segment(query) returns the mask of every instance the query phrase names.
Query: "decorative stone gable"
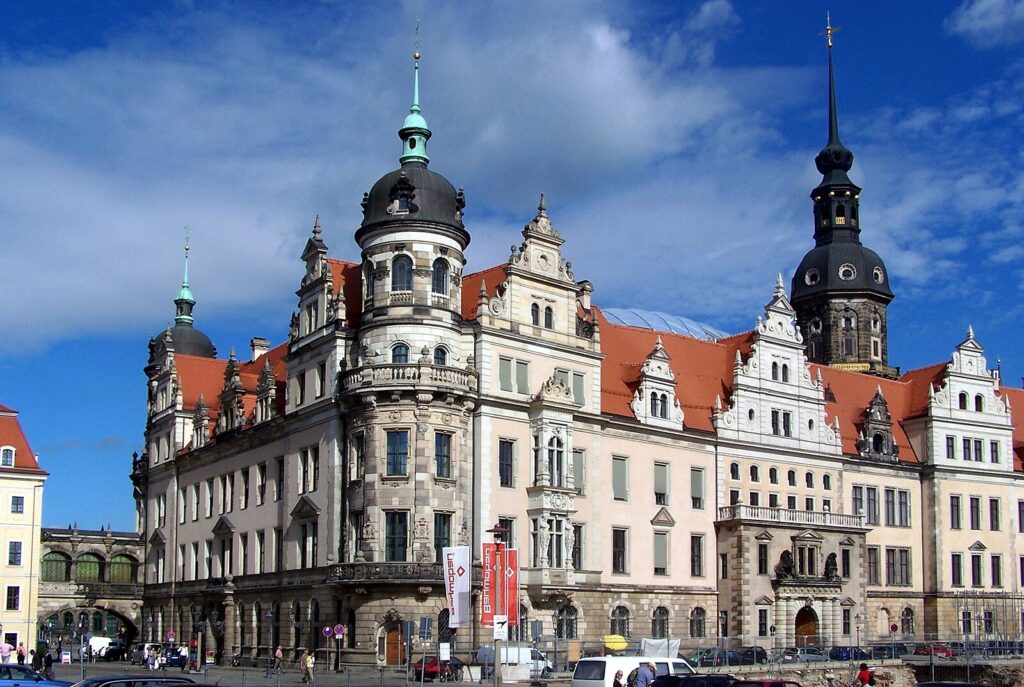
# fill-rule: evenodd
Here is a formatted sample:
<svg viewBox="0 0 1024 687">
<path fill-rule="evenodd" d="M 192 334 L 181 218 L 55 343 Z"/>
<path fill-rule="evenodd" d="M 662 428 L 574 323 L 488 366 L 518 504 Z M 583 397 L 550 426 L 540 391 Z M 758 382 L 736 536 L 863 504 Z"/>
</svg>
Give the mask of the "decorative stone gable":
<svg viewBox="0 0 1024 687">
<path fill-rule="evenodd" d="M 243 427 L 246 419 L 244 401 L 245 391 L 240 378 L 240 366 L 233 348 L 232 349 L 224 373 L 224 385 L 221 395 L 221 413 L 218 419 L 217 430 L 219 432 Z"/>
<path fill-rule="evenodd" d="M 199 448 L 205 445 L 209 437 L 209 414 L 208 407 L 202 394 L 200 394 L 193 416 L 193 436 L 192 440 L 193 448 Z"/>
<path fill-rule="evenodd" d="M 896 461 L 899 457 L 899 449 L 893 438 L 892 431 L 892 422 L 887 403 L 879 385 L 866 410 L 864 424 L 858 438 L 857 446 L 861 457 L 884 461 Z"/>
<path fill-rule="evenodd" d="M 723 438 L 840 456 L 842 450 L 838 418 L 827 419 L 823 383 L 819 372 L 812 374 L 805 355 L 802 336 L 794 321 L 796 314 L 785 293 L 780 274 L 772 299 L 765 307 L 764 318 L 758 318 L 749 355 L 745 362 L 737 349 L 733 370 L 733 392 L 726 408 L 721 397 L 716 397 L 712 419 L 716 432 Z"/>
<path fill-rule="evenodd" d="M 675 376 L 671 368 L 669 356 L 663 346 L 662 340 L 659 334 L 654 348 L 642 365 L 640 383 L 634 394 L 631 404 L 631 409 L 638 420 L 645 424 L 675 429 L 683 429 L 684 415 L 680 404 L 675 394 Z"/>
<path fill-rule="evenodd" d="M 269 360 L 266 360 L 258 380 L 257 395 L 256 422 L 264 422 L 273 418 L 277 414 L 276 401 L 276 395 L 277 389 L 276 380 Z"/>
<path fill-rule="evenodd" d="M 571 264 L 562 257 L 561 248 L 564 240 L 547 215 L 545 201 L 542 193 L 537 215 L 523 229 L 524 242 L 518 247 L 512 246 L 509 265 L 531 273 L 537 276 L 570 285 L 575 293 L 576 287 Z"/>
</svg>

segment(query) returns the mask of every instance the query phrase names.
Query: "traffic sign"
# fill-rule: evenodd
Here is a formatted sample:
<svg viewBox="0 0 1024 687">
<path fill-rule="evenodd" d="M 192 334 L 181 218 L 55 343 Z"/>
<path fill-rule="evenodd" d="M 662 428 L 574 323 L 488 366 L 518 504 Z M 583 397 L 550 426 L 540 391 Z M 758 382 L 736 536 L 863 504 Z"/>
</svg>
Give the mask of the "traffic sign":
<svg viewBox="0 0 1024 687">
<path fill-rule="evenodd" d="M 340 638 L 345 634 L 346 630 L 345 625 L 339 623 L 339 624 L 335 625 L 333 629 L 334 634 Z"/>
<path fill-rule="evenodd" d="M 322 634 L 327 638 L 331 637 L 334 631 L 332 627 L 330 626 L 325 626 L 322 630 Z"/>
<path fill-rule="evenodd" d="M 505 615 L 496 615 L 494 617 L 494 627 L 493 639 L 496 641 L 508 641 L 508 617 Z"/>
<path fill-rule="evenodd" d="M 174 631 L 172 630 L 167 632 L 167 640 L 172 642 L 174 641 L 176 636 Z"/>
<path fill-rule="evenodd" d="M 899 627 L 897 624 L 893 623 L 890 627 L 890 632 L 895 633 L 898 631 Z"/>
</svg>

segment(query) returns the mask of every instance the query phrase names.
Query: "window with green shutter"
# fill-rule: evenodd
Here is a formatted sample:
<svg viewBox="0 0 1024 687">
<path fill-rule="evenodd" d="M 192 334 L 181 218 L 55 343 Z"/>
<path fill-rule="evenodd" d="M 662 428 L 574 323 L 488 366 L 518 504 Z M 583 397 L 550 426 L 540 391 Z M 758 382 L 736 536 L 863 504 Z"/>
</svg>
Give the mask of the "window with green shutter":
<svg viewBox="0 0 1024 687">
<path fill-rule="evenodd" d="M 617 456 L 613 456 L 613 468 L 612 472 L 613 484 L 613 498 L 618 501 L 624 501 L 628 500 L 627 482 L 627 458 Z"/>
<path fill-rule="evenodd" d="M 654 532 L 654 575 L 668 575 L 667 565 L 668 555 L 668 534 L 664 532 Z"/>
</svg>

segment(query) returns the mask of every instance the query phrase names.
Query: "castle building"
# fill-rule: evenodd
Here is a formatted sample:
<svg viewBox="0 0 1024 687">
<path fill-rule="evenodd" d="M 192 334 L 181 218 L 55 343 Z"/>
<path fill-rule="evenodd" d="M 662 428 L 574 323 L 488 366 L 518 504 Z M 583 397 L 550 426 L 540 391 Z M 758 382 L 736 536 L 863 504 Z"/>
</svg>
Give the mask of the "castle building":
<svg viewBox="0 0 1024 687">
<path fill-rule="evenodd" d="M 49 473 L 42 470 L 13 409 L 0 405 L 0 507 L 5 516 L 0 520 L 0 539 L 3 543 L 6 555 L 0 570 L 0 588 L 3 594 L 0 609 L 0 639 L 13 647 L 23 645 L 27 650 L 35 646 L 37 635 L 35 612 L 38 598 L 40 564 L 39 547 L 44 483 Z"/>
<path fill-rule="evenodd" d="M 210 340 L 195 327 L 187 266 L 174 326 L 150 341 L 146 450 L 132 462 L 139 526 L 145 543 L 143 637 L 190 636 L 217 655 L 261 656 L 277 644 L 333 656 L 319 629 L 342 624 L 344 659 L 391 664 L 404 660 L 403 620 L 434 616 L 441 638 L 451 636 L 439 558 L 445 545 L 471 545 L 478 584 L 480 547 L 494 532 L 520 552 L 519 626 L 512 633 L 527 638 L 528 621 L 540 621 L 544 636 L 597 641 L 605 634 L 680 639 L 693 647 L 726 636 L 761 645 L 840 644 L 891 637 L 920 638 L 927 633 L 995 635 L 1021 632 L 1024 573 L 1022 460 L 1024 391 L 1004 388 L 971 331 L 948 361 L 900 375 L 888 360 L 886 307 L 893 297 L 883 260 L 860 243 L 859 190 L 848 178 L 853 155 L 840 141 L 829 41 L 829 141 L 816 160 L 824 179 L 812 193 L 816 245 L 801 262 L 788 295 L 780 276 L 752 330 L 728 337 L 662 318 L 653 327 L 629 312 L 603 310 L 592 301 L 594 283 L 576 278 L 570 244 L 556 228 L 543 197 L 505 263 L 466 274 L 466 195 L 428 165 L 429 128 L 421 110 L 416 56 L 413 103 L 400 131 L 400 166 L 377 180 L 363 199 L 359 264 L 331 258 L 319 216 L 301 255 L 302 269 L 287 340 L 275 346 L 254 336 L 249 356 L 218 358 Z M 474 622 L 456 636 L 475 645 L 489 638 L 474 601 Z"/>
</svg>

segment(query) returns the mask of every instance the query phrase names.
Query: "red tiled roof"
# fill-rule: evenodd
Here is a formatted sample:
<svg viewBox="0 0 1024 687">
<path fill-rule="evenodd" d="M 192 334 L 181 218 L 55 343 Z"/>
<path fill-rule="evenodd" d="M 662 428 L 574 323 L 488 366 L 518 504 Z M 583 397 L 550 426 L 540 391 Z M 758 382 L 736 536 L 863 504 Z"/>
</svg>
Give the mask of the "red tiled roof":
<svg viewBox="0 0 1024 687">
<path fill-rule="evenodd" d="M 328 258 L 327 262 L 329 266 L 335 288 L 334 293 L 343 292 L 346 305 L 346 325 L 350 327 L 357 326 L 360 320 L 363 300 L 362 291 L 362 271 L 359 264 L 337 259 Z"/>
<path fill-rule="evenodd" d="M 467 321 L 474 321 L 477 316 L 477 310 L 480 294 L 480 284 L 484 284 L 488 296 L 494 296 L 497 288 L 507 277 L 505 270 L 508 265 L 500 264 L 479 272 L 472 273 L 463 277 L 461 293 L 462 297 L 461 310 L 462 318 Z"/>
<path fill-rule="evenodd" d="M 929 400 L 929 387 L 937 386 L 944 376 L 948 363 L 942 362 L 906 372 L 901 377 L 899 381 L 909 383 L 911 390 L 908 400 L 907 413 L 902 419 L 921 416 L 926 413 Z"/>
<path fill-rule="evenodd" d="M 0 404 L 0 446 L 9 446 L 15 449 L 15 460 L 13 470 L 47 474 L 40 467 L 17 418 L 17 411 Z M 13 468 L 3 468 L 8 471 Z"/>
<path fill-rule="evenodd" d="M 1014 428 L 1013 440 L 1014 466 L 1014 471 L 1024 471 L 1024 389 L 1001 387 L 1000 394 L 1010 404 L 1011 418 Z"/>
</svg>

